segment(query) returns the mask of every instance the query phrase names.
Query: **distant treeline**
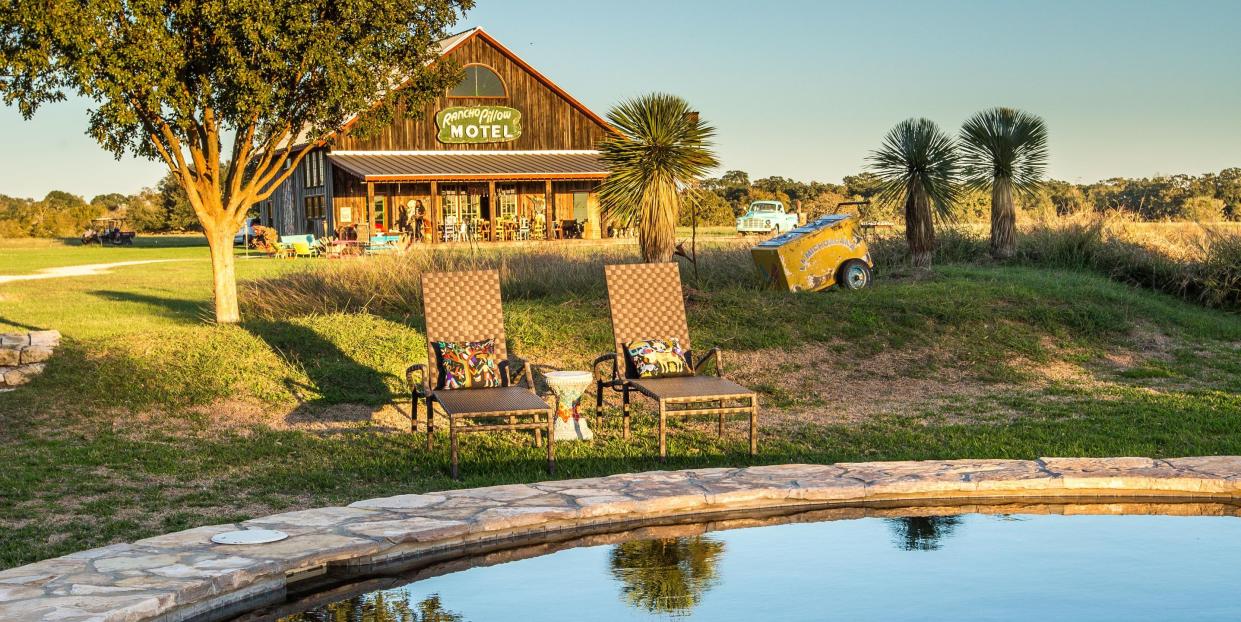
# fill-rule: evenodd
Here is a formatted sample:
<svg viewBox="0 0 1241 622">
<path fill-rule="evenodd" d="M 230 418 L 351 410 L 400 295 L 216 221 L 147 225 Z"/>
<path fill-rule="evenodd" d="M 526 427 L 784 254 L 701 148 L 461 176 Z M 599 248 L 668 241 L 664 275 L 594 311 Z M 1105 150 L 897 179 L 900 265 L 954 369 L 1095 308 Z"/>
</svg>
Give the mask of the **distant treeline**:
<svg viewBox="0 0 1241 622">
<path fill-rule="evenodd" d="M 1101 213 L 1122 212 L 1147 221 L 1198 221 L 1241 220 L 1241 166 L 1199 176 L 1177 175 L 1137 179 L 1115 178 L 1087 185 L 1055 180 L 1048 181 L 1037 196 L 1019 198 L 1018 207 L 1026 217 L 1050 217 L 1091 211 Z M 114 194 L 99 195 L 89 200 L 63 191 L 53 191 L 40 200 L 0 195 L 0 237 L 70 237 L 80 235 L 94 217 L 127 218 L 128 226 L 140 232 L 177 232 L 201 230 L 194 213 L 176 179 L 167 175 L 154 186 L 132 195 Z M 844 177 L 843 183 L 802 182 L 776 176 L 751 181 L 745 172 L 736 170 L 702 181 L 698 211 L 699 225 L 731 225 L 753 200 L 777 199 L 812 216 L 835 212 L 839 203 L 875 199 L 880 184 L 871 172 Z M 989 218 L 990 196 L 984 191 L 965 191 L 954 212 L 959 222 L 983 222 Z M 900 206 L 876 203 L 869 206 L 846 208 L 868 220 L 901 221 Z M 681 216 L 682 224 L 690 224 L 693 211 L 684 208 Z"/>
<path fill-rule="evenodd" d="M 1091 184 L 1077 184 L 1056 180 L 1048 180 L 1037 196 L 1019 198 L 1017 208 L 1027 216 L 1047 217 L 1070 215 L 1091 211 L 1101 213 L 1121 212 L 1148 221 L 1200 221 L 1241 220 L 1241 166 L 1199 176 L 1177 175 L 1137 179 L 1115 178 Z M 902 211 L 898 205 L 884 205 L 877 202 L 879 179 L 870 173 L 846 176 L 841 184 L 818 182 L 801 182 L 777 176 L 751 181 L 747 173 L 735 170 L 702 182 L 698 211 L 699 225 L 732 225 L 735 217 L 743 214 L 751 201 L 777 199 L 790 206 L 800 205 L 800 210 L 811 216 L 835 212 L 839 203 L 866 200 L 877 201 L 869 206 L 855 206 L 841 210 L 861 214 L 863 219 L 900 221 Z M 990 195 L 984 191 L 965 191 L 953 214 L 958 222 L 983 222 L 990 218 Z M 681 215 L 682 224 L 690 224 L 692 213 L 688 208 Z"/>
<path fill-rule="evenodd" d="M 0 238 L 23 237 L 77 237 L 86 229 L 94 218 L 126 218 L 128 228 L 141 232 L 181 232 L 202 230 L 183 190 L 173 176 L 166 176 L 153 188 L 147 188 L 133 195 L 114 193 L 95 196 L 88 201 L 80 196 L 61 191 L 51 191 L 43 199 L 15 198 L 0 194 Z"/>
</svg>

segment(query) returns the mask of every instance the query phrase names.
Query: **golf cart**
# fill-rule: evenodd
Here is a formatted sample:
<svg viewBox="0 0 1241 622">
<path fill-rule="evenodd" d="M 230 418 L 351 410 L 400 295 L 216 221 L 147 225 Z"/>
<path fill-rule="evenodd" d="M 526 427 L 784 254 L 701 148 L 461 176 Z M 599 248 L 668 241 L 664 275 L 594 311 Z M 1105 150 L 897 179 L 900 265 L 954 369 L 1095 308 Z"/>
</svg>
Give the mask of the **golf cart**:
<svg viewBox="0 0 1241 622">
<path fill-rule="evenodd" d="M 132 230 L 126 230 L 126 220 L 121 218 L 94 218 L 86 231 L 82 234 L 81 239 L 83 245 L 97 243 L 101 245 L 110 244 L 116 246 L 128 246 L 133 244 L 136 232 Z"/>
</svg>

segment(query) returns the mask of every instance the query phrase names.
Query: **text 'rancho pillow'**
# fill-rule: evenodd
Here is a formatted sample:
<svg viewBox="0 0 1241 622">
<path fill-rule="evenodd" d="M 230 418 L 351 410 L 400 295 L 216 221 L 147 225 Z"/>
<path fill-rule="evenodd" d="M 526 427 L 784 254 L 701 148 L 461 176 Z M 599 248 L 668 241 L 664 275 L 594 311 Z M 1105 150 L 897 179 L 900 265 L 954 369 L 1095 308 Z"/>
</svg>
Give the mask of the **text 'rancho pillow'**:
<svg viewBox="0 0 1241 622">
<path fill-rule="evenodd" d="M 497 358 L 494 339 L 474 342 L 433 342 L 438 371 L 436 389 L 462 389 L 496 387 L 502 386 L 500 363 Z"/>
<path fill-rule="evenodd" d="M 685 353 L 676 337 L 666 339 L 654 339 L 636 340 L 626 344 L 625 352 L 629 363 L 639 378 L 654 378 L 692 375 L 692 371 L 687 363 Z"/>
</svg>

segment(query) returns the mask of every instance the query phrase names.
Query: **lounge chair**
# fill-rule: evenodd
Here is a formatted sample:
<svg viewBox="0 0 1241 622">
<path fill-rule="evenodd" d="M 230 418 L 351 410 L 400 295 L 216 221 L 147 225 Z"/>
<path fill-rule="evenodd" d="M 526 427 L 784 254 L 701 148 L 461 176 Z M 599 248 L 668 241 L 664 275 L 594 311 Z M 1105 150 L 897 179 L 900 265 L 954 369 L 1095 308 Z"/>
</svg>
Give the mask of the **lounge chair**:
<svg viewBox="0 0 1241 622">
<path fill-rule="evenodd" d="M 420 400 L 424 400 L 427 408 L 426 429 L 428 450 L 432 449 L 434 434 L 434 404 L 438 403 L 448 418 L 451 453 L 451 472 L 454 479 L 458 477 L 458 434 L 502 430 L 534 430 L 536 446 L 542 446 L 542 431 L 547 431 L 547 457 L 549 474 L 554 472 L 554 415 L 551 407 L 536 394 L 529 365 L 515 357 L 510 361 L 506 349 L 499 276 L 495 270 L 422 274 L 421 281 L 429 363 L 412 365 L 407 369 L 406 377 L 411 389 L 411 430 L 416 430 Z M 436 343 L 457 344 L 492 340 L 498 370 L 498 385 L 482 388 L 446 388 L 450 383 L 441 381 Z M 526 387 L 517 386 L 513 378 L 524 379 Z M 490 420 L 473 426 L 475 418 Z"/>
<path fill-rule="evenodd" d="M 596 383 L 596 420 L 599 425 L 605 387 L 622 393 L 623 437 L 630 437 L 630 391 L 636 391 L 656 401 L 658 406 L 659 453 L 661 461 L 666 458 L 666 418 L 705 415 L 718 415 L 718 435 L 723 436 L 725 416 L 733 414 L 744 414 L 749 416 L 749 451 L 752 456 L 757 452 L 757 393 L 723 377 L 722 353 L 717 347 L 696 358 L 691 348 L 678 266 L 673 263 L 606 265 L 605 271 L 615 350 L 596 359 L 593 366 Z M 628 346 L 638 341 L 677 339 L 684 353 L 685 365 L 684 376 L 642 378 L 627 353 Z M 701 370 L 713 360 L 715 375 L 701 375 Z"/>
<path fill-rule="evenodd" d="M 319 250 L 310 243 L 303 241 L 294 241 L 291 245 L 295 255 L 298 257 L 316 257 L 320 254 Z"/>
</svg>

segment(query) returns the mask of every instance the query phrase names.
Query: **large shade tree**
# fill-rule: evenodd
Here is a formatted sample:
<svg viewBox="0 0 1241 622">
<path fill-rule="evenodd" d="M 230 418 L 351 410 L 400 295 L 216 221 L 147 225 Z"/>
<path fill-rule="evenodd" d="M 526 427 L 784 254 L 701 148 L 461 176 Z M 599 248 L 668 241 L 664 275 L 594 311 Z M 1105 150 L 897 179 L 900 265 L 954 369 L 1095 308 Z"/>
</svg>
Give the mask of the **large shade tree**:
<svg viewBox="0 0 1241 622">
<path fill-rule="evenodd" d="M 290 175 L 310 150 L 294 147 L 322 145 L 349 121 L 351 133 L 371 134 L 401 111 L 416 110 L 453 83 L 459 70 L 438 60 L 437 44 L 473 0 L 7 0 L 0 4 L 0 93 L 28 119 L 42 105 L 75 94 L 92 102 L 87 132 L 118 158 L 130 154 L 162 161 L 182 186 L 209 242 L 213 266 L 216 321 L 239 321 L 231 239 L 253 203 L 266 199 Z"/>
<path fill-rule="evenodd" d="M 990 247 L 993 258 L 1001 259 L 1012 257 L 1016 247 L 1016 210 L 1014 204 L 1014 191 L 1031 196 L 1036 195 L 1042 183 L 1048 155 L 1047 131 L 1044 121 L 1038 116 L 1010 108 L 998 107 L 977 113 L 965 122 L 961 131 L 964 176 L 967 187 L 991 191 L 991 236 Z"/>
<path fill-rule="evenodd" d="M 609 112 L 608 120 L 618 132 L 600 142 L 601 155 L 611 171 L 600 188 L 600 203 L 611 219 L 620 222 L 632 222 L 637 218 L 639 225 L 639 244 L 644 260 L 651 262 L 669 262 L 675 250 L 675 237 L 681 203 L 681 190 L 692 186 L 719 163 L 712 150 L 713 128 L 702 121 L 683 99 L 669 94 L 657 93 L 622 102 Z"/>
<path fill-rule="evenodd" d="M 913 265 L 920 267 L 930 267 L 935 246 L 934 215 L 949 219 L 959 193 L 958 181 L 959 159 L 954 140 L 929 119 L 909 119 L 899 123 L 889 131 L 881 147 L 870 155 L 870 171 L 879 177 L 878 196 L 881 201 L 902 204 L 904 208 L 907 241 Z"/>
</svg>

